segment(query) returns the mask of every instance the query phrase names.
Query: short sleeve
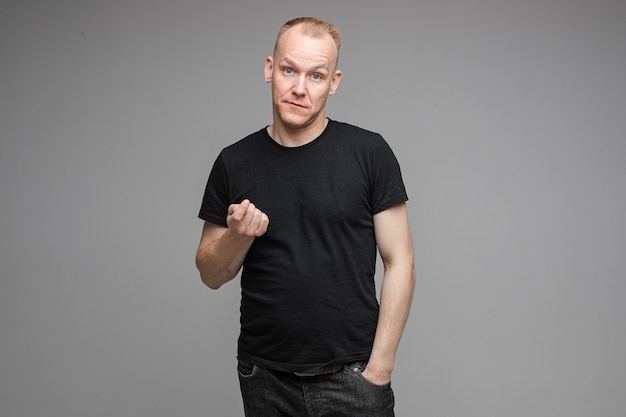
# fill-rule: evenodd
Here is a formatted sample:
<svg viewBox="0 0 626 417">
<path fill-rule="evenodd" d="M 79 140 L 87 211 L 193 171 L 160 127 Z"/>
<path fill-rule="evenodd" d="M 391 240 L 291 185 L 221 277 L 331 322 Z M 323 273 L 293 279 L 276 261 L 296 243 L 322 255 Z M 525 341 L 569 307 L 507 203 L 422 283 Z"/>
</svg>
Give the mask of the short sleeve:
<svg viewBox="0 0 626 417">
<path fill-rule="evenodd" d="M 226 218 L 229 204 L 228 191 L 228 179 L 226 170 L 224 164 L 222 152 L 214 163 L 207 182 L 200 210 L 198 217 L 208 222 L 222 226 L 227 227 Z"/>
<path fill-rule="evenodd" d="M 391 148 L 388 144 L 381 136 L 377 135 L 377 140 L 374 141 L 372 147 L 370 171 L 371 199 L 372 214 L 376 214 L 399 203 L 407 201 L 408 197 L 402 177 L 400 166 Z"/>
</svg>

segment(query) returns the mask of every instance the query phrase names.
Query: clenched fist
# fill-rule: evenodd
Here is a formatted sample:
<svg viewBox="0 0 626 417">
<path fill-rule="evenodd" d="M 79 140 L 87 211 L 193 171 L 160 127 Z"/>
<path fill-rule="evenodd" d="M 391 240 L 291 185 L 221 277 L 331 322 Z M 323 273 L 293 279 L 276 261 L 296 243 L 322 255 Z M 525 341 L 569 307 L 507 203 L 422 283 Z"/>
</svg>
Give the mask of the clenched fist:
<svg viewBox="0 0 626 417">
<path fill-rule="evenodd" d="M 229 229 L 234 230 L 237 234 L 253 237 L 258 237 L 263 235 L 267 230 L 269 223 L 269 219 L 267 215 L 260 210 L 252 203 L 248 199 L 244 199 L 240 204 L 231 204 L 228 209 L 227 222 Z"/>
</svg>

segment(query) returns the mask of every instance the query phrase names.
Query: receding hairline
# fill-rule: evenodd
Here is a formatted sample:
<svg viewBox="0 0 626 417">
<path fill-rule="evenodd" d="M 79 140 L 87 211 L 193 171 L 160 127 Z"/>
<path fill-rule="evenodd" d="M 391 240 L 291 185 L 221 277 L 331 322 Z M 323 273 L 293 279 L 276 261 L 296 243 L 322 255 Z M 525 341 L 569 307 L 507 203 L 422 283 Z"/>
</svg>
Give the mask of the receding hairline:
<svg viewBox="0 0 626 417">
<path fill-rule="evenodd" d="M 310 17 L 300 17 L 288 21 L 279 29 L 274 48 L 274 54 L 275 54 L 280 41 L 287 31 L 297 26 L 303 31 L 303 33 L 314 38 L 323 38 L 326 34 L 330 36 L 335 44 L 337 51 L 337 60 L 339 55 L 339 51 L 341 46 L 341 33 L 335 25 L 331 23 L 318 18 Z"/>
</svg>

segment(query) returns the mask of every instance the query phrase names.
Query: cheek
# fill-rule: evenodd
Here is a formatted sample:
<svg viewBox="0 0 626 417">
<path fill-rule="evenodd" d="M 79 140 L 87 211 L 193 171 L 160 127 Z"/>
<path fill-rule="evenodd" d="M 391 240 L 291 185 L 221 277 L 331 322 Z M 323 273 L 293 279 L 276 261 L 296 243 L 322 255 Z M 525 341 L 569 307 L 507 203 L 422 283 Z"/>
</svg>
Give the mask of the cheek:
<svg viewBox="0 0 626 417">
<path fill-rule="evenodd" d="M 288 83 L 284 82 L 285 81 L 281 82 L 275 81 L 272 84 L 272 88 L 275 94 L 282 95 L 287 94 L 291 89 Z"/>
<path fill-rule="evenodd" d="M 315 90 L 310 92 L 311 97 L 312 101 L 322 104 L 324 103 L 331 92 L 328 86 L 321 87 L 320 85 L 320 88 L 315 89 Z"/>
<path fill-rule="evenodd" d="M 285 91 L 285 89 L 279 84 L 274 82 L 273 84 L 272 82 L 272 95 L 276 98 L 278 98 L 284 95 Z"/>
</svg>

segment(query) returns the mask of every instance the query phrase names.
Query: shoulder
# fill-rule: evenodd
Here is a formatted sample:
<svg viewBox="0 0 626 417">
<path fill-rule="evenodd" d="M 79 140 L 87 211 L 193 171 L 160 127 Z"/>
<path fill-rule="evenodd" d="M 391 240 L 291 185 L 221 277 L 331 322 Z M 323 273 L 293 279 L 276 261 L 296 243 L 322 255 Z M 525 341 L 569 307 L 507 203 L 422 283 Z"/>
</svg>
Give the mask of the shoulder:
<svg viewBox="0 0 626 417">
<path fill-rule="evenodd" d="M 252 148 L 259 145 L 263 143 L 265 138 L 267 135 L 266 128 L 264 128 L 252 133 L 241 139 L 224 148 L 221 152 L 227 152 L 238 151 L 244 148 Z"/>
<path fill-rule="evenodd" d="M 225 147 L 219 152 L 218 159 L 219 160 L 226 164 L 235 163 L 251 156 L 261 154 L 264 148 L 267 147 L 267 131 L 263 128 Z"/>
<path fill-rule="evenodd" d="M 349 137 L 365 138 L 374 137 L 380 137 L 382 138 L 380 134 L 363 128 L 355 125 L 330 119 L 329 123 L 331 124 L 332 130 L 335 133 L 348 136 Z"/>
<path fill-rule="evenodd" d="M 391 151 L 390 146 L 380 133 L 376 132 L 357 126 L 348 123 L 331 120 L 332 128 L 330 135 L 340 139 L 354 149 L 375 153 L 382 152 L 387 152 Z"/>
</svg>

